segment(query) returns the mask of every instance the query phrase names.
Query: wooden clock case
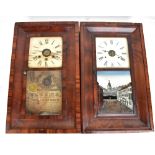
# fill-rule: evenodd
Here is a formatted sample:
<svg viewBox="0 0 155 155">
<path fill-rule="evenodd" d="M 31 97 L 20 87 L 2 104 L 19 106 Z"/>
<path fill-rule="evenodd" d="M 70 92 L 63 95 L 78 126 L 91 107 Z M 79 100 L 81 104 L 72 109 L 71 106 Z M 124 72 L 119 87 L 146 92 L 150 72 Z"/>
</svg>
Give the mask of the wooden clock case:
<svg viewBox="0 0 155 155">
<path fill-rule="evenodd" d="M 82 116 L 82 120 L 83 124 L 82 131 L 85 133 L 97 132 L 110 131 L 129 131 L 152 130 L 153 128 L 152 114 L 149 84 L 146 57 L 142 27 L 142 24 L 136 23 L 107 23 L 83 22 L 80 29 L 81 35 L 81 80 L 81 96 Z M 98 116 L 96 113 L 100 101 L 97 89 L 96 75 L 97 73 L 95 53 L 95 37 L 123 37 L 127 38 L 129 46 L 130 65 L 130 69 L 133 88 L 133 98 L 136 109 L 135 110 L 135 114 L 131 115 L 108 115 Z"/>
<path fill-rule="evenodd" d="M 14 33 L 13 48 L 11 64 L 10 81 L 8 103 L 7 121 L 6 132 L 9 133 L 64 133 L 73 132 L 71 133 L 81 132 L 80 103 L 80 88 L 79 65 L 79 39 L 78 22 L 29 22 L 27 23 L 16 23 Z M 33 68 L 28 68 L 28 57 L 29 45 L 30 37 L 43 37 L 60 36 L 63 38 L 63 56 L 62 79 L 62 115 L 50 115 L 44 116 L 27 114 L 25 109 L 26 91 L 26 75 L 28 70 L 34 70 Z M 41 70 L 52 70 L 49 68 L 45 69 L 40 69 Z"/>
<path fill-rule="evenodd" d="M 142 24 L 134 23 L 118 23 L 96 22 L 84 22 L 80 23 L 80 29 L 78 22 L 28 22 L 22 23 L 15 23 L 12 58 L 11 62 L 10 81 L 9 86 L 8 105 L 6 131 L 8 133 L 84 133 L 92 133 L 110 131 L 140 131 L 153 130 L 153 124 L 151 102 L 146 58 L 142 28 Z M 97 86 L 96 81 L 96 71 L 95 48 L 95 38 L 100 36 L 103 37 L 118 37 L 122 36 L 127 38 L 129 45 L 130 60 L 134 102 L 136 106 L 136 113 L 133 115 L 123 115 L 103 116 L 99 117 L 96 115 L 96 111 L 98 103 L 98 95 L 96 91 Z M 44 37 L 61 36 L 63 39 L 63 56 L 62 79 L 62 115 L 48 115 L 44 116 L 27 114 L 25 109 L 26 91 L 26 74 L 28 70 L 35 70 L 28 68 L 28 52 L 30 37 Z M 48 68 L 47 71 L 52 69 Z"/>
</svg>

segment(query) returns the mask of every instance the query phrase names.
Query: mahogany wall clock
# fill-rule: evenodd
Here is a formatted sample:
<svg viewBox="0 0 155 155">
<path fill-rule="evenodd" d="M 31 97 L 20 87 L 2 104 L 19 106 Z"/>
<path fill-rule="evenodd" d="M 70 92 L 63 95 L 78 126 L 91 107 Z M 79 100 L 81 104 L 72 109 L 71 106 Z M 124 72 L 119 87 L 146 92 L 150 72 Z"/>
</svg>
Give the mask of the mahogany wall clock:
<svg viewBox="0 0 155 155">
<path fill-rule="evenodd" d="M 83 126 L 82 131 L 87 133 L 91 132 L 114 131 L 119 131 L 152 130 L 153 128 L 150 94 L 147 67 L 143 35 L 142 24 L 134 23 L 86 23 L 82 22 L 81 25 L 81 84 L 81 94 L 82 116 Z"/>
<path fill-rule="evenodd" d="M 80 87 L 79 64 L 79 40 L 78 23 L 74 22 L 31 22 L 29 23 L 16 23 L 15 25 L 12 58 L 10 78 L 9 96 L 8 105 L 7 122 L 6 133 L 35 133 L 37 132 L 50 133 L 81 132 L 80 105 Z"/>
<path fill-rule="evenodd" d="M 82 132 L 84 133 L 110 131 L 129 131 L 152 130 L 153 126 L 151 103 L 148 77 L 144 43 L 142 28 L 142 24 L 130 23 L 81 23 L 80 32 L 78 22 L 27 22 L 23 23 L 15 23 L 13 47 L 10 78 L 8 104 L 6 132 L 9 133 L 73 133 Z M 80 46 L 80 60 L 79 57 L 79 44 Z M 79 42 L 79 32 L 80 34 L 80 45 Z M 80 73 L 81 66 L 81 75 Z"/>
</svg>

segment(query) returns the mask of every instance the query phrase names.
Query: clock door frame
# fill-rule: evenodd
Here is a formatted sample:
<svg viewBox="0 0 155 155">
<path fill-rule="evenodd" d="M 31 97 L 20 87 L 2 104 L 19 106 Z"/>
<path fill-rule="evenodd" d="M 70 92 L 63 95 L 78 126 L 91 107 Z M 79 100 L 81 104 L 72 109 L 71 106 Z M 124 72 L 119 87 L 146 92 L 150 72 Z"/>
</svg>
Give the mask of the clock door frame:
<svg viewBox="0 0 155 155">
<path fill-rule="evenodd" d="M 83 121 L 82 131 L 85 133 L 99 132 L 103 132 L 108 131 L 108 132 L 117 131 L 128 131 L 153 130 L 153 123 L 151 102 L 148 73 L 147 68 L 146 56 L 143 35 L 142 24 L 138 23 L 124 23 L 94 22 L 82 22 L 80 28 L 81 36 L 80 34 L 81 56 L 81 94 L 82 116 L 82 123 Z M 96 75 L 97 70 L 96 67 L 95 41 L 95 37 L 99 36 L 105 37 L 107 36 L 116 37 L 120 37 L 122 36 L 127 38 L 130 58 L 130 67 L 133 91 L 134 104 L 136 105 L 136 113 L 132 115 L 108 115 L 98 116 L 96 115 L 98 100 L 97 88 Z"/>
<path fill-rule="evenodd" d="M 13 49 L 11 62 L 10 81 L 9 85 L 8 108 L 7 115 L 6 132 L 9 133 L 67 133 L 73 132 L 71 133 L 81 132 L 80 97 L 80 91 L 79 60 L 79 41 L 78 22 L 24 22 L 22 23 L 17 23 L 15 24 L 13 45 Z M 58 70 L 58 69 L 62 70 L 62 115 L 33 115 L 27 113 L 25 105 L 26 103 L 26 76 L 27 71 L 47 71 Z M 63 39 L 63 53 L 62 68 L 28 68 L 28 58 L 30 37 L 55 36 L 61 36 Z"/>
<path fill-rule="evenodd" d="M 134 67 L 132 62 L 132 58 L 133 52 L 132 54 L 131 38 L 130 33 L 113 34 L 106 32 L 102 33 L 94 32 L 92 36 L 93 44 L 92 42 L 93 50 L 92 55 L 93 59 L 92 66 L 93 66 L 93 70 L 96 71 L 93 75 L 94 87 L 94 107 L 95 117 L 98 117 L 97 114 L 99 107 L 97 93 L 96 91 L 98 86 L 97 81 L 97 74 L 98 70 L 99 72 L 116 71 L 116 72 L 123 71 L 128 71 L 130 74 L 131 79 L 132 83 L 132 85 L 135 85 L 134 72 L 134 70 L 130 69 Z M 114 37 L 118 38 L 118 37 L 122 38 L 122 37 L 127 39 L 128 49 L 129 63 L 129 67 L 113 67 L 115 68 L 109 67 L 105 67 L 107 68 L 101 67 L 97 68 L 96 57 L 96 49 L 95 38 L 97 37 L 110 37 L 114 38 Z M 111 115 L 123 117 L 126 116 L 136 115 L 136 110 L 138 114 L 139 112 L 139 108 L 136 101 L 135 100 L 135 89 L 132 88 L 132 99 L 134 103 L 133 110 L 133 114 L 113 114 Z M 103 114 L 109 116 L 112 114 Z"/>
</svg>

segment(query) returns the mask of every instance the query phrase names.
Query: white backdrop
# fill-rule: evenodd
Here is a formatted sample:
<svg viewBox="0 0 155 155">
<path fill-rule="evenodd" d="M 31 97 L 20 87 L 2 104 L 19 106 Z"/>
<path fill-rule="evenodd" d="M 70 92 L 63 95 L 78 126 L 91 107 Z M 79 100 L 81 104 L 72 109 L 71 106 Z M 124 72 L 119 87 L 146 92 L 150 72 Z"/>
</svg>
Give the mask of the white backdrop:
<svg viewBox="0 0 155 155">
<path fill-rule="evenodd" d="M 155 132 L 134 133 L 96 134 L 56 134 L 58 135 L 50 134 L 5 134 L 6 115 L 7 107 L 7 100 L 9 79 L 10 65 L 11 56 L 14 25 L 15 22 L 28 21 L 101 21 L 124 22 L 142 22 L 143 24 L 144 33 L 147 58 L 150 83 L 152 97 L 152 101 L 153 111 L 155 111 L 155 94 L 154 96 L 155 88 L 155 76 L 154 72 L 155 60 L 155 17 L 109 17 L 72 17 L 25 17 L 0 17 L 0 155 L 10 155 L 8 154 L 16 155 L 23 154 L 21 155 L 44 154 L 73 154 L 77 155 L 90 154 L 117 154 L 122 155 L 127 154 L 142 154 L 155 155 Z"/>
</svg>

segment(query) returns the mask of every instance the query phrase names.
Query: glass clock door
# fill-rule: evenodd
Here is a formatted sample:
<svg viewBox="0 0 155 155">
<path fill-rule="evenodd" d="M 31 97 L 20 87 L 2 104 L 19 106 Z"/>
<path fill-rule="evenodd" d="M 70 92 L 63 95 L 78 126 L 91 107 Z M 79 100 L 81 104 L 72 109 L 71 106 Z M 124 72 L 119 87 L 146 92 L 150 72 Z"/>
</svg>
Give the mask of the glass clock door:
<svg viewBox="0 0 155 155">
<path fill-rule="evenodd" d="M 28 63 L 29 70 L 27 72 L 26 96 L 26 109 L 27 113 L 31 114 L 44 115 L 57 115 L 62 113 L 62 72 L 61 74 L 62 66 L 62 37 L 31 37 L 30 40 L 29 48 Z"/>
<path fill-rule="evenodd" d="M 135 109 L 134 106 L 132 94 L 133 94 L 132 89 L 132 85 L 130 71 L 130 63 L 128 45 L 127 38 L 121 37 L 96 37 L 96 54 L 97 80 L 97 84 L 98 104 L 97 115 L 112 114 L 133 114 Z"/>
</svg>

